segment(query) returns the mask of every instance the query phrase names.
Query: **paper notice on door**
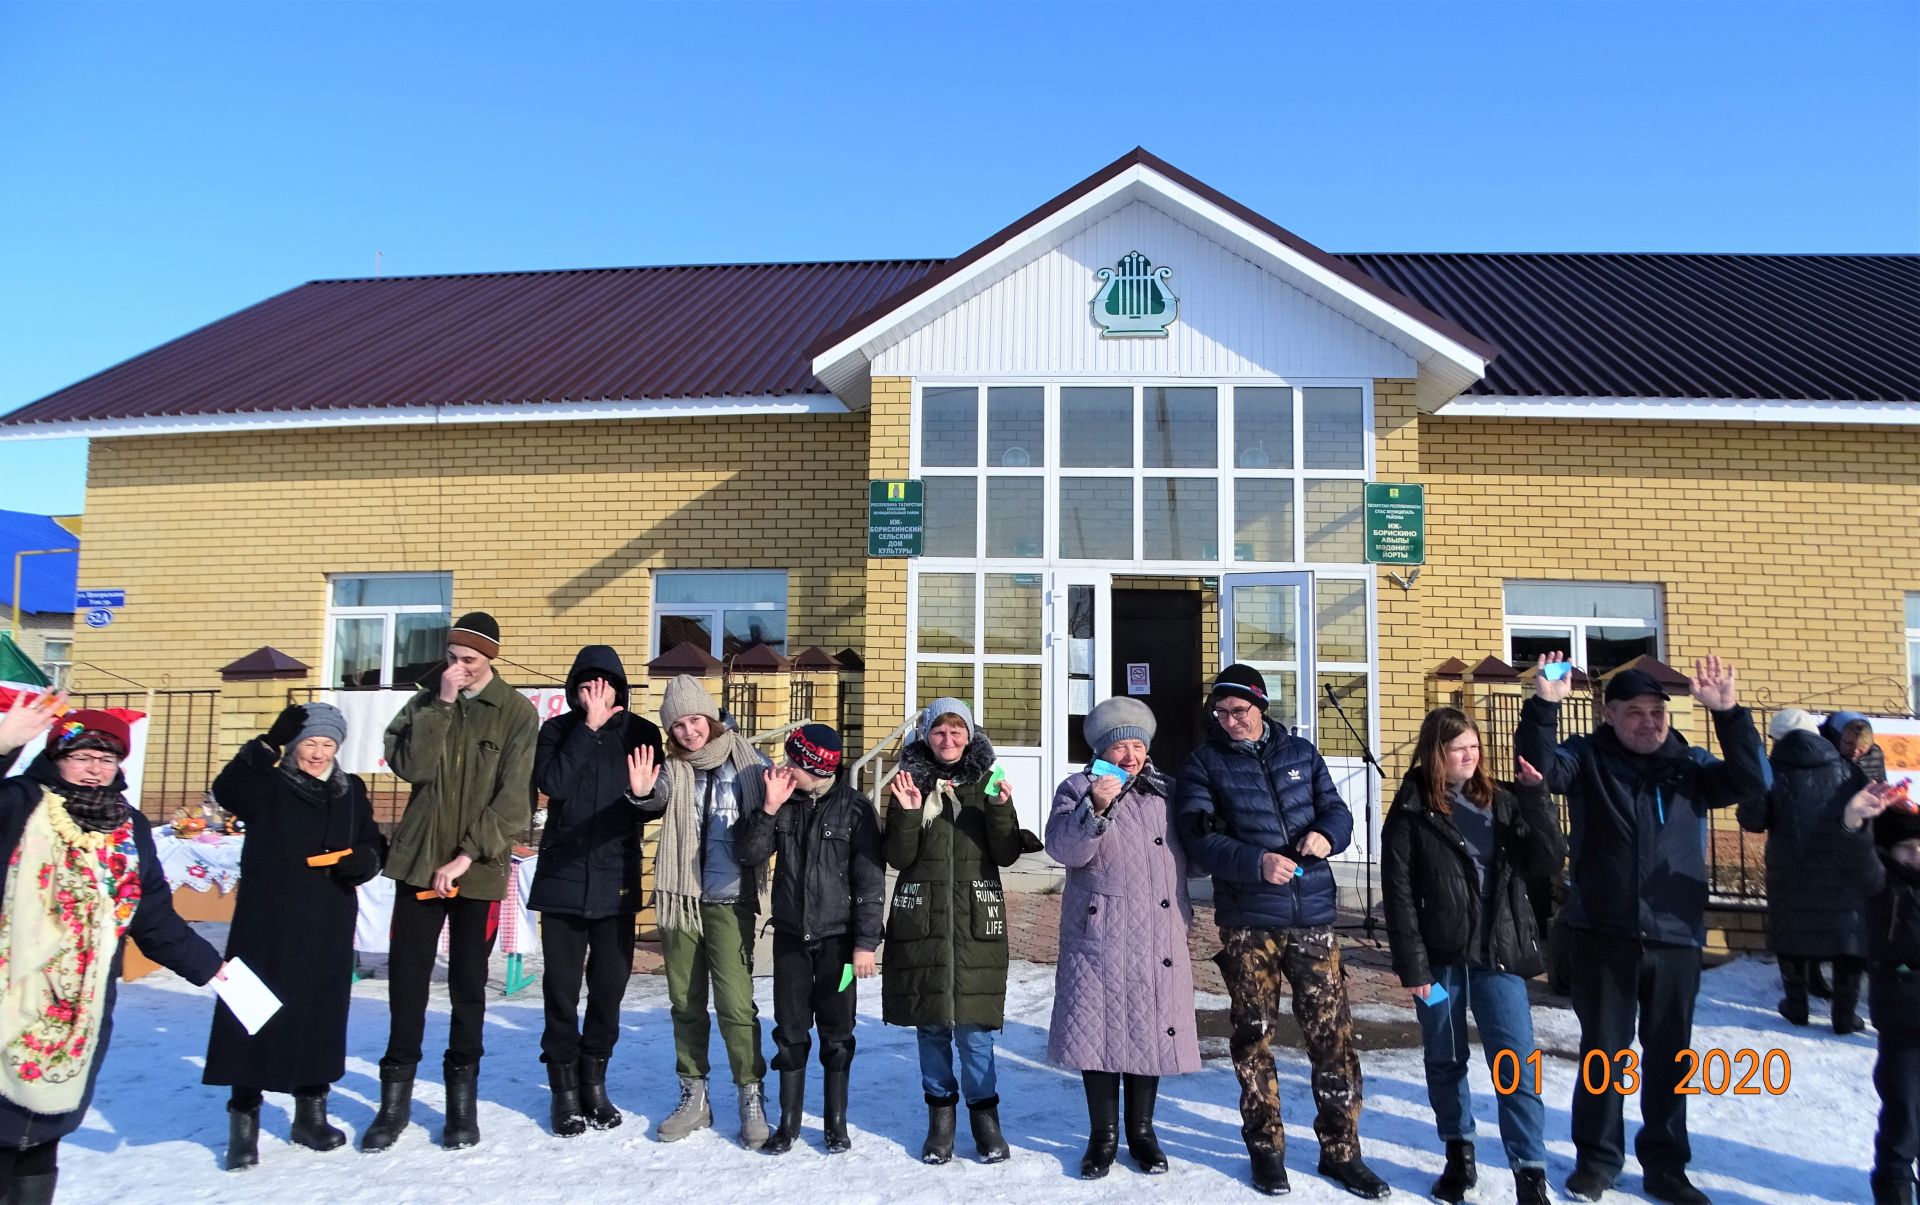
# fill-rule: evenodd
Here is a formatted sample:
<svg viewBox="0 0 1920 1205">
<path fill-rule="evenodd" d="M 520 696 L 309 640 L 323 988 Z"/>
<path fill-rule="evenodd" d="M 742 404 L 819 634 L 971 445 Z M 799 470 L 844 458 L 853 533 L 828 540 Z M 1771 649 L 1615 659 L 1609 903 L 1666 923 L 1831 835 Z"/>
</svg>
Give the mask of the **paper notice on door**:
<svg viewBox="0 0 1920 1205">
<path fill-rule="evenodd" d="M 1128 663 L 1126 667 L 1127 689 L 1128 696 L 1145 696 L 1152 694 L 1150 663 Z"/>
<path fill-rule="evenodd" d="M 1089 638 L 1069 638 L 1069 675 L 1090 676 L 1092 672 L 1092 660 L 1093 640 Z"/>
<path fill-rule="evenodd" d="M 1089 679 L 1069 679 L 1069 713 L 1075 715 L 1087 715 L 1093 708 L 1093 682 Z"/>
<path fill-rule="evenodd" d="M 282 1006 L 281 1001 L 242 960 L 236 957 L 228 961 L 225 967 L 225 980 L 216 979 L 211 983 L 216 992 L 250 1035 L 255 1034 Z"/>
</svg>

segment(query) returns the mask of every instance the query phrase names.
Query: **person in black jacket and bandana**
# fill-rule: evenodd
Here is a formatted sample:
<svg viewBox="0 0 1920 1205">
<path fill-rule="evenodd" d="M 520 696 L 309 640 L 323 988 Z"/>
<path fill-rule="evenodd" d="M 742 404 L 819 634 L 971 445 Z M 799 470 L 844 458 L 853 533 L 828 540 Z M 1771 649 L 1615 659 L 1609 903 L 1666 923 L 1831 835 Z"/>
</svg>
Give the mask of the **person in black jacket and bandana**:
<svg viewBox="0 0 1920 1205">
<path fill-rule="evenodd" d="M 772 886 L 771 923 L 773 928 L 774 1068 L 780 1072 L 781 1121 L 762 1149 L 773 1154 L 787 1153 L 797 1140 L 802 1120 L 810 1031 L 818 1025 L 824 1082 L 823 1113 L 826 1149 L 835 1154 L 851 1149 L 846 1123 L 850 1068 L 855 1049 L 856 979 L 874 976 L 881 935 L 885 881 L 877 817 L 870 801 L 845 782 L 836 781 L 842 758 L 841 739 L 830 726 L 809 723 L 791 733 L 785 743 L 786 765 L 765 771 L 765 802 L 742 819 L 735 849 L 743 865 L 757 866 L 777 855 Z"/>
<path fill-rule="evenodd" d="M 1494 782 L 1483 760 L 1479 729 L 1469 714 L 1450 706 L 1430 711 L 1420 730 L 1411 766 L 1383 823 L 1382 870 L 1387 928 L 1396 973 L 1416 1002 L 1425 1041 L 1425 1076 L 1447 1164 L 1429 1194 L 1436 1200 L 1459 1203 L 1477 1180 L 1474 1146 L 1475 1124 L 1469 1087 L 1468 1011 L 1470 1006 L 1497 1084 L 1502 1082 L 1501 1052 L 1511 1052 L 1515 1090 L 1497 1097 L 1501 1134 L 1521 1205 L 1543 1205 L 1550 1200 L 1546 1184 L 1545 1112 L 1539 1094 L 1521 1071 L 1534 1043 L 1526 978 L 1544 971 L 1537 922 L 1526 882 L 1559 875 L 1566 854 L 1558 817 L 1542 785 L 1542 775 L 1521 758 L 1518 785 Z M 1444 989 L 1444 999 L 1432 999 L 1436 984 Z"/>
<path fill-rule="evenodd" d="M 1891 807 L 1873 787 L 1851 797 L 1842 815 L 1837 838 L 1849 867 L 1869 893 L 1868 991 L 1879 1051 L 1872 1078 L 1881 1102 L 1870 1183 L 1874 1205 L 1914 1205 L 1916 1157 L 1920 1157 L 1920 816 L 1904 807 Z"/>
<path fill-rule="evenodd" d="M 1361 1159 L 1358 1125 L 1363 1096 L 1361 1070 L 1335 933 L 1337 888 L 1328 859 L 1349 847 L 1354 820 L 1316 747 L 1268 720 L 1265 678 L 1253 667 L 1237 663 L 1222 670 L 1209 692 L 1210 740 L 1192 754 L 1175 787 L 1175 811 L 1190 864 L 1213 875 L 1215 912 L 1223 948 L 1217 957 L 1231 1000 L 1231 1052 L 1241 1087 L 1242 1133 L 1249 1153 L 1255 1189 L 1272 1196 L 1291 1190 L 1284 1164 L 1285 1135 L 1270 1039 L 1285 978 L 1311 1063 L 1320 1172 L 1356 1195 L 1377 1200 L 1392 1191 Z"/>
<path fill-rule="evenodd" d="M 534 759 L 534 785 L 547 799 L 547 814 L 528 907 L 540 913 L 545 1021 L 541 1045 L 551 1088 L 551 1127 L 560 1137 L 619 1126 L 623 1117 L 606 1095 L 607 1066 L 618 1038 L 621 1003 L 631 975 L 640 897 L 641 831 L 647 812 L 633 803 L 633 773 L 644 761 L 657 766 L 663 753 L 660 728 L 629 709 L 629 687 L 619 655 L 608 645 L 581 648 L 566 681 L 569 710 L 546 721 L 539 731 Z M 583 973 L 589 994 L 583 1033 L 578 1009 Z"/>
<path fill-rule="evenodd" d="M 1709 885 L 1705 857 L 1708 810 L 1765 796 L 1772 779 L 1750 712 L 1737 705 L 1735 668 L 1711 655 L 1697 663 L 1690 694 L 1710 712 L 1726 761 L 1688 746 L 1671 728 L 1666 705 L 1670 697 L 1651 674 L 1632 668 L 1613 674 L 1605 690 L 1605 723 L 1596 734 L 1557 741 L 1558 704 L 1571 692 L 1571 678 L 1537 673 L 1515 736 L 1516 753 L 1541 769 L 1549 790 L 1569 799 L 1572 882 L 1566 920 L 1574 954 L 1573 1007 L 1582 1028 L 1582 1059 L 1596 1051 L 1611 1062 L 1609 1084 L 1593 1094 L 1576 1084 L 1571 1111 L 1577 1165 L 1565 1184 L 1570 1198 L 1599 1201 L 1625 1165 L 1623 1095 L 1612 1088 L 1630 1070 L 1638 1079 L 1643 1120 L 1635 1145 L 1647 1195 L 1674 1205 L 1702 1205 L 1709 1200 L 1684 1174 L 1691 1155 L 1686 1125 L 1686 1096 L 1677 1093 L 1684 1067 L 1678 1053 L 1690 1047 Z M 1636 1021 L 1645 1056 L 1630 1063 L 1635 1034 Z M 1539 667 L 1566 659 L 1557 653 L 1541 657 Z"/>
</svg>

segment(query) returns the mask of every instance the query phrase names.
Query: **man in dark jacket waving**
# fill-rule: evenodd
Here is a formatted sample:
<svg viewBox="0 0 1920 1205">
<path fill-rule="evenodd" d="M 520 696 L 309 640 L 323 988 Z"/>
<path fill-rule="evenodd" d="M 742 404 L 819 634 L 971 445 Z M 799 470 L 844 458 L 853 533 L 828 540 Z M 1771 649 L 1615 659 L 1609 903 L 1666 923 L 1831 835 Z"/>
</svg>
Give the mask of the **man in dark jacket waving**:
<svg viewBox="0 0 1920 1205">
<path fill-rule="evenodd" d="M 1333 924 L 1338 890 L 1327 859 L 1349 846 L 1353 821 L 1317 748 L 1267 721 L 1268 698 L 1263 676 L 1249 665 L 1233 664 L 1223 669 L 1210 690 L 1211 740 L 1190 757 L 1176 789 L 1176 808 L 1188 859 L 1214 876 L 1214 902 L 1223 948 L 1217 958 L 1231 998 L 1232 1055 L 1241 1086 L 1241 1113 L 1255 1188 L 1272 1196 L 1290 1190 L 1283 1160 L 1285 1140 L 1270 1038 L 1283 975 L 1292 988 L 1293 1008 L 1311 1061 L 1321 1172 L 1362 1198 L 1384 1198 L 1391 1189 L 1361 1161 L 1357 1125 L 1362 1099 L 1361 1073 Z"/>
<path fill-rule="evenodd" d="M 1702 1205 L 1709 1200 L 1684 1174 L 1690 1158 L 1681 1054 L 1690 1044 L 1709 886 L 1706 866 L 1707 810 L 1765 796 L 1771 780 L 1761 741 L 1748 710 L 1737 706 L 1735 668 L 1712 655 L 1697 663 L 1689 692 L 1710 713 L 1726 762 L 1691 747 L 1669 726 L 1668 695 L 1654 676 L 1634 668 L 1615 673 L 1605 688 L 1605 723 L 1597 733 L 1556 742 L 1559 704 L 1571 690 L 1571 677 L 1538 673 L 1515 736 L 1516 752 L 1544 772 L 1548 789 L 1569 799 L 1571 885 L 1566 918 L 1574 953 L 1573 1006 L 1582 1028 L 1582 1057 L 1599 1050 L 1612 1071 L 1595 1094 L 1576 1086 L 1571 1112 L 1577 1164 L 1565 1187 L 1573 1200 L 1598 1201 L 1625 1165 L 1623 1095 L 1613 1087 L 1638 1080 L 1644 1123 L 1635 1141 L 1647 1195 L 1675 1205 Z M 1631 1054 L 1637 1020 L 1645 1062 Z M 1539 666 L 1564 661 L 1562 654 L 1548 654 Z"/>
</svg>

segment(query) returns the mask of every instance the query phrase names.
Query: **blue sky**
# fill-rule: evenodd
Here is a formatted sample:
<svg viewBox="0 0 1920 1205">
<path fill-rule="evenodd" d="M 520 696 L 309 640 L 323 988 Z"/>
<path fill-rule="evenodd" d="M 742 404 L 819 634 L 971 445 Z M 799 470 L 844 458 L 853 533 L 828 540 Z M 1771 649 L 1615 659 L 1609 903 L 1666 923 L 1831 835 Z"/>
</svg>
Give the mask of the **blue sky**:
<svg viewBox="0 0 1920 1205">
<path fill-rule="evenodd" d="M 1323 4 L 1092 3 L 686 4 L 155 3 L 24 2 L 0 7 L 0 164 L 0 410 L 8 410 L 307 279 L 371 274 L 379 250 L 388 274 L 655 263 L 947 255 L 962 249 L 1139 143 L 1330 250 L 1920 251 L 1920 4 L 1707 2 Z M 65 512 L 83 505 L 84 443 L 0 443 L 0 508 Z"/>
</svg>

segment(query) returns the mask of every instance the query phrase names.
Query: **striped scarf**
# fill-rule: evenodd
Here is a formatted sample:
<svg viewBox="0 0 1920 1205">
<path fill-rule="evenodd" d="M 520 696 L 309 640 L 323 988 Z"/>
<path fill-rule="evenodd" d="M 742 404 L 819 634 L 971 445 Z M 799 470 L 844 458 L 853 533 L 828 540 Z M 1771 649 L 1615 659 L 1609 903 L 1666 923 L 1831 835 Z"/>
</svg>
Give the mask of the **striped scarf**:
<svg viewBox="0 0 1920 1205">
<path fill-rule="evenodd" d="M 670 753 L 655 789 L 664 796 L 665 810 L 656 858 L 654 902 L 658 927 L 700 934 L 703 930 L 700 907 L 702 898 L 701 838 L 705 819 L 695 771 L 713 772 L 728 761 L 733 765 L 740 804 L 739 815 L 743 817 L 764 803 L 763 761 L 748 741 L 734 730 L 720 732 L 693 754 Z M 767 868 L 762 864 L 753 874 L 755 892 L 764 888 Z"/>
</svg>

